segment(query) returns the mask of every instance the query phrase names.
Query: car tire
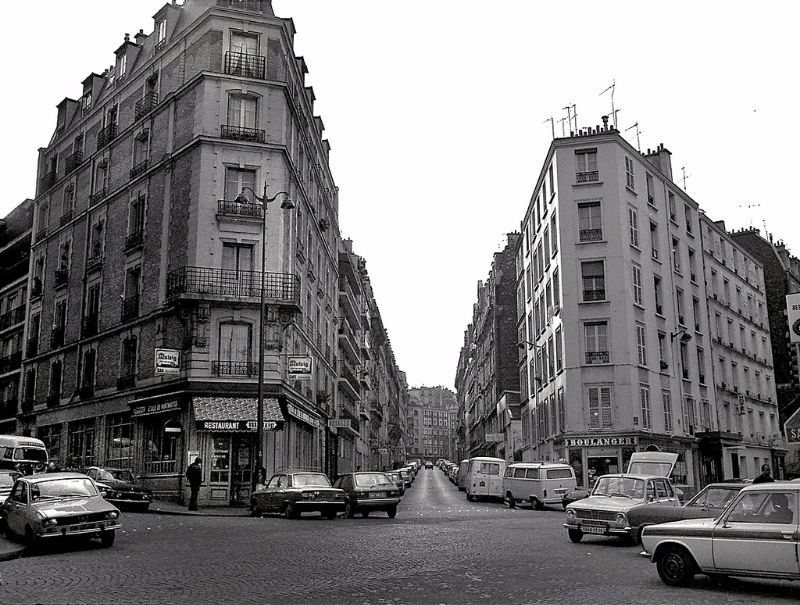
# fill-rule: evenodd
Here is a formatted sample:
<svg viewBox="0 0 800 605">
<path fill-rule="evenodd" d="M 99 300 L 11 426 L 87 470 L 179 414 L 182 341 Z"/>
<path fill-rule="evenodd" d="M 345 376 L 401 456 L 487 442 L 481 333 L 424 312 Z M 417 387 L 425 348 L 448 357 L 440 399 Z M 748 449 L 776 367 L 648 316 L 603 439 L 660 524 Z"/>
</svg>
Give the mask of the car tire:
<svg viewBox="0 0 800 605">
<path fill-rule="evenodd" d="M 672 546 L 668 548 L 658 557 L 656 562 L 658 574 L 664 583 L 670 586 L 685 586 L 690 583 L 695 574 L 696 565 L 692 557 L 686 549 L 676 546 Z"/>
<path fill-rule="evenodd" d="M 112 531 L 101 531 L 100 535 L 100 539 L 102 547 L 107 548 L 113 546 L 115 539 L 116 535 L 116 531 L 110 530 Z"/>
<path fill-rule="evenodd" d="M 538 498 L 534 497 L 532 498 L 531 499 L 531 505 L 532 509 L 534 509 L 538 511 L 542 510 L 544 507 L 540 500 Z"/>
<path fill-rule="evenodd" d="M 515 498 L 514 498 L 512 493 L 509 492 L 506 497 L 506 501 L 509 508 L 513 509 L 516 507 L 516 503 Z"/>
<path fill-rule="evenodd" d="M 345 505 L 345 517 L 349 518 L 353 518 L 355 514 L 355 510 L 353 505 L 349 502 L 348 501 Z"/>
<path fill-rule="evenodd" d="M 251 500 L 250 507 L 250 515 L 253 517 L 260 517 L 263 515 L 262 514 L 256 502 Z"/>
<path fill-rule="evenodd" d="M 297 511 L 293 503 L 290 502 L 286 504 L 284 511 L 284 515 L 286 519 L 297 519 L 299 516 Z"/>
<path fill-rule="evenodd" d="M 568 529 L 568 534 L 570 541 L 574 543 L 578 543 L 582 540 L 583 532 L 579 529 L 573 529 Z"/>
<path fill-rule="evenodd" d="M 475 500 L 475 497 L 468 493 L 466 495 L 466 499 L 471 502 Z"/>
<path fill-rule="evenodd" d="M 387 510 L 387 514 L 389 518 L 395 518 L 397 514 L 397 507 L 393 506 L 388 509 Z"/>
<path fill-rule="evenodd" d="M 30 526 L 26 526 L 25 531 L 24 540 L 24 544 L 28 550 L 32 550 L 36 548 L 38 544 L 35 534 Z"/>
</svg>

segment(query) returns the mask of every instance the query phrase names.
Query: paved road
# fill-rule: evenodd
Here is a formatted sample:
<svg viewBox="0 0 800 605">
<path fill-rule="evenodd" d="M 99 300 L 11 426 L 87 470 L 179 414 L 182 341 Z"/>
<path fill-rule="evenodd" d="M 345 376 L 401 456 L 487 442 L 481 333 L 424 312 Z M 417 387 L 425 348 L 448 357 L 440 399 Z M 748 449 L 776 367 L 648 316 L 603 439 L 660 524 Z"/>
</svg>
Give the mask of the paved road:
<svg viewBox="0 0 800 605">
<path fill-rule="evenodd" d="M 703 605 L 745 603 L 796 603 L 797 586 L 789 583 L 736 581 L 722 587 L 699 576 L 693 588 L 671 589 L 661 583 L 652 564 L 638 556 L 638 548 L 623 546 L 611 538 L 588 537 L 578 545 L 570 543 L 562 526 L 562 510 L 509 509 L 499 502 L 469 503 L 438 469 L 421 471 L 414 486 L 406 493 L 396 520 L 377 513 L 367 518 L 327 520 L 311 515 L 292 521 L 276 517 L 262 518 L 178 517 L 129 513 L 123 516 L 124 529 L 111 549 L 82 544 L 54 545 L 32 556 L 0 563 L 0 603 L 316 603 L 393 604 L 534 603 L 568 605 L 607 603 L 694 603 Z"/>
</svg>

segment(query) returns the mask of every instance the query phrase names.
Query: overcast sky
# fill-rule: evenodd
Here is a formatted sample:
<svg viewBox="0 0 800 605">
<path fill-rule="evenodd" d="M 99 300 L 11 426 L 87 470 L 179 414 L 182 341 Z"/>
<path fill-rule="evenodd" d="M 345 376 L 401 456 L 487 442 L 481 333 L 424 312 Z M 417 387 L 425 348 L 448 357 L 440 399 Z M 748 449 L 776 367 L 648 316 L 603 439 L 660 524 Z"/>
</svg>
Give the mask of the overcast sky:
<svg viewBox="0 0 800 605">
<path fill-rule="evenodd" d="M 560 137 L 564 106 L 576 104 L 579 126 L 596 125 L 611 109 L 610 94 L 600 95 L 614 80 L 619 127 L 628 140 L 644 149 L 663 143 L 672 152 L 674 178 L 681 185 L 684 166 L 687 191 L 714 220 L 724 219 L 729 229 L 754 225 L 785 241 L 793 254 L 800 254 L 797 188 L 792 184 L 797 164 L 798 121 L 797 30 L 800 2 L 668 2 L 659 13 L 652 2 L 545 2 L 453 0 L 272 0 L 276 15 L 295 20 L 297 53 L 304 56 L 332 150 L 331 165 L 340 193 L 340 224 L 343 236 L 353 238 L 356 252 L 364 256 L 397 360 L 412 386 L 453 385 L 459 351 L 475 298 L 477 280 L 485 278 L 506 233 L 518 229 L 551 139 L 550 116 Z M 153 32 L 152 15 L 165 3 L 151 0 L 39 0 L 2 3 L 7 27 L 0 38 L 0 64 L 6 92 L 0 96 L 0 115 L 5 116 L 0 159 L 3 192 L 0 217 L 35 192 L 36 149 L 47 145 L 55 127 L 56 105 L 66 96 L 78 98 L 84 77 L 109 67 L 125 33 Z"/>
</svg>

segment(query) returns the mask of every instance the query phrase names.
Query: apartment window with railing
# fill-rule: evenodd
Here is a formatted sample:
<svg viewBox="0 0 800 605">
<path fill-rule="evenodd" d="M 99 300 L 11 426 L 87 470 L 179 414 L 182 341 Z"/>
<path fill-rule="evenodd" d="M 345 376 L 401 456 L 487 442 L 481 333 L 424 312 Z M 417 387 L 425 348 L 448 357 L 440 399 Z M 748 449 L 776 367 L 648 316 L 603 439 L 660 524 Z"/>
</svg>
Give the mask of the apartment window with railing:
<svg viewBox="0 0 800 605">
<path fill-rule="evenodd" d="M 692 234 L 693 232 L 693 227 L 692 225 L 693 221 L 693 217 L 691 208 L 687 204 L 684 207 L 684 212 L 686 225 L 686 229 L 687 233 Z"/>
<path fill-rule="evenodd" d="M 604 261 L 583 261 L 581 264 L 582 286 L 582 300 L 585 302 L 602 301 L 606 299 L 604 268 Z"/>
<path fill-rule="evenodd" d="M 96 361 L 96 350 L 93 348 L 88 348 L 83 353 L 79 394 L 82 399 L 91 398 L 94 392 Z"/>
<path fill-rule="evenodd" d="M 563 368 L 563 342 L 562 327 L 557 327 L 555 334 L 555 354 L 556 372 L 560 372 Z"/>
<path fill-rule="evenodd" d="M 650 224 L 651 256 L 653 260 L 659 260 L 660 254 L 659 240 L 658 233 L 658 229 L 657 224 L 651 221 Z"/>
<path fill-rule="evenodd" d="M 649 173 L 646 173 L 646 185 L 647 201 L 651 206 L 655 206 L 654 189 L 654 182 L 653 175 Z"/>
<path fill-rule="evenodd" d="M 672 238 L 672 247 L 673 263 L 673 267 L 676 272 L 681 273 L 680 250 L 680 242 L 676 238 Z"/>
<path fill-rule="evenodd" d="M 670 218 L 673 222 L 677 222 L 677 213 L 675 195 L 673 192 L 669 191 L 667 195 L 668 197 L 668 206 Z"/>
<path fill-rule="evenodd" d="M 544 260 L 545 254 L 542 245 L 541 240 L 537 246 L 536 263 L 537 281 L 544 277 Z"/>
<path fill-rule="evenodd" d="M 630 190 L 635 190 L 634 164 L 633 160 L 629 157 L 625 156 L 626 185 Z"/>
<path fill-rule="evenodd" d="M 610 359 L 609 355 L 608 338 L 608 325 L 606 320 L 601 321 L 590 321 L 584 323 L 584 336 L 586 359 L 586 364 L 596 364 L 609 363 Z"/>
<path fill-rule="evenodd" d="M 639 231 L 638 212 L 634 208 L 630 207 L 628 209 L 629 231 L 629 244 L 637 248 L 639 247 Z"/>
<path fill-rule="evenodd" d="M 685 379 L 689 379 L 688 351 L 686 343 L 681 342 L 679 347 L 680 363 L 681 363 L 682 377 Z"/>
<path fill-rule="evenodd" d="M 551 253 L 550 242 L 550 234 L 549 227 L 545 227 L 543 234 L 543 253 L 545 257 L 544 262 L 545 268 L 548 268 L 550 264 Z"/>
<path fill-rule="evenodd" d="M 141 281 L 141 266 L 135 266 L 126 270 L 125 279 L 125 288 L 123 296 L 121 315 L 121 321 L 126 322 L 139 316 Z"/>
<path fill-rule="evenodd" d="M 684 403 L 684 427 L 686 432 L 690 435 L 694 433 L 695 421 L 695 402 L 693 397 L 686 397 Z"/>
<path fill-rule="evenodd" d="M 662 401 L 664 420 L 664 428 L 665 432 L 672 432 L 673 428 L 672 427 L 672 410 L 671 395 L 669 391 L 662 391 Z"/>
<path fill-rule="evenodd" d="M 579 242 L 599 241 L 603 239 L 603 235 L 601 211 L 601 203 L 599 202 L 590 202 L 578 204 Z"/>
<path fill-rule="evenodd" d="M 144 193 L 140 193 L 133 196 L 129 202 L 128 225 L 128 231 L 126 239 L 126 250 L 141 246 L 143 243 L 146 207 L 146 199 Z"/>
<path fill-rule="evenodd" d="M 575 151 L 576 163 L 576 183 L 599 181 L 599 177 L 597 163 L 597 149 L 583 149 Z"/>
<path fill-rule="evenodd" d="M 690 278 L 692 282 L 697 282 L 697 267 L 695 251 L 689 247 L 688 252 L 688 260 L 689 264 Z"/>
<path fill-rule="evenodd" d="M 559 270 L 557 266 L 553 272 L 552 282 L 553 286 L 553 304 L 555 308 L 560 308 L 561 303 L 560 294 L 560 281 Z"/>
<path fill-rule="evenodd" d="M 642 285 L 641 268 L 636 265 L 632 265 L 632 283 L 633 287 L 634 303 L 640 305 L 642 304 Z"/>
<path fill-rule="evenodd" d="M 681 326 L 685 325 L 685 317 L 684 294 L 680 288 L 676 288 L 676 308 L 678 315 L 678 322 Z"/>
<path fill-rule="evenodd" d="M 263 143 L 265 139 L 264 130 L 258 129 L 258 99 L 242 95 L 230 94 L 228 102 L 227 124 L 222 126 L 222 137 L 227 138 Z"/>
<path fill-rule="evenodd" d="M 54 309 L 54 316 L 51 337 L 51 348 L 56 348 L 62 346 L 65 341 L 65 328 L 67 313 L 67 302 L 65 298 L 63 298 L 56 301 Z"/>
<path fill-rule="evenodd" d="M 701 328 L 701 319 L 700 302 L 698 298 L 694 297 L 692 299 L 692 307 L 693 313 L 694 327 L 695 331 L 700 332 Z"/>
<path fill-rule="evenodd" d="M 251 324 L 228 322 L 219 324 L 219 343 L 217 369 L 215 373 L 219 375 L 250 376 L 255 375 L 257 371 L 257 365 L 252 362 L 252 328 Z"/>
<path fill-rule="evenodd" d="M 658 335 L 658 348 L 660 368 L 662 371 L 668 367 L 668 361 L 666 341 L 666 333 L 659 330 Z"/>
<path fill-rule="evenodd" d="M 83 318 L 82 335 L 85 337 L 96 335 L 99 330 L 99 315 L 100 293 L 100 282 L 91 284 L 87 287 L 86 294 L 85 312 Z"/>
<path fill-rule="evenodd" d="M 557 221 L 556 216 L 554 211 L 550 221 L 551 243 L 551 254 L 554 256 L 558 249 L 558 242 Z"/>
<path fill-rule="evenodd" d="M 650 393 L 649 384 L 640 384 L 640 399 L 641 421 L 641 425 L 643 429 L 648 430 L 652 429 Z"/>
<path fill-rule="evenodd" d="M 57 359 L 52 362 L 50 366 L 50 378 L 47 404 L 51 406 L 58 405 L 62 392 L 62 382 L 63 364 L 61 360 Z"/>
<path fill-rule="evenodd" d="M 587 425 L 589 429 L 598 430 L 614 429 L 614 418 L 612 400 L 612 385 L 605 385 L 603 386 L 590 386 L 586 388 L 586 392 L 589 416 Z"/>
<path fill-rule="evenodd" d="M 636 324 L 635 328 L 637 345 L 637 356 L 638 364 L 642 366 L 646 366 L 647 362 L 646 327 L 642 324 Z"/>
<path fill-rule="evenodd" d="M 142 174 L 147 170 L 148 164 L 149 140 L 149 129 L 144 129 L 134 137 L 133 143 L 132 164 L 130 171 L 130 177 L 134 178 Z"/>
<path fill-rule="evenodd" d="M 698 370 L 699 380 L 701 384 L 706 384 L 705 365 L 705 358 L 704 349 L 700 347 L 696 347 L 696 354 L 697 364 Z"/>
</svg>

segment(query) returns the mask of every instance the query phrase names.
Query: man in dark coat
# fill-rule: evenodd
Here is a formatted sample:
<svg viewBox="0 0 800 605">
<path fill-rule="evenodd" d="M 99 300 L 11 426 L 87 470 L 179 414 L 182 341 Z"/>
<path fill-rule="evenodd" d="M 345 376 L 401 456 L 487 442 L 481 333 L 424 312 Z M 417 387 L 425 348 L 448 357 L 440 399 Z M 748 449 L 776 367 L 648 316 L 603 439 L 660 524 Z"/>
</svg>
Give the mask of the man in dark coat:
<svg viewBox="0 0 800 605">
<path fill-rule="evenodd" d="M 202 470 L 201 466 L 202 462 L 201 458 L 197 457 L 192 464 L 187 467 L 186 474 L 190 487 L 191 493 L 188 508 L 189 511 L 198 511 L 198 495 L 202 480 Z"/>
<path fill-rule="evenodd" d="M 761 468 L 761 474 L 754 479 L 753 482 L 755 484 L 767 482 L 775 482 L 771 475 L 771 469 L 769 464 L 763 464 Z"/>
</svg>

